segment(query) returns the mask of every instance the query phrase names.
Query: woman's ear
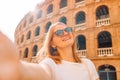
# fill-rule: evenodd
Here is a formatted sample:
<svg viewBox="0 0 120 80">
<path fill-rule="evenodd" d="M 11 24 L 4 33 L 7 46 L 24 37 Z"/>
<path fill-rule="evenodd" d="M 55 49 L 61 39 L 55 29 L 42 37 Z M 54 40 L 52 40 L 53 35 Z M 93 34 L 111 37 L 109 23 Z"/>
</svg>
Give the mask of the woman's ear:
<svg viewBox="0 0 120 80">
<path fill-rule="evenodd" d="M 56 46 L 52 40 L 51 43 L 51 47 L 56 48 Z"/>
</svg>

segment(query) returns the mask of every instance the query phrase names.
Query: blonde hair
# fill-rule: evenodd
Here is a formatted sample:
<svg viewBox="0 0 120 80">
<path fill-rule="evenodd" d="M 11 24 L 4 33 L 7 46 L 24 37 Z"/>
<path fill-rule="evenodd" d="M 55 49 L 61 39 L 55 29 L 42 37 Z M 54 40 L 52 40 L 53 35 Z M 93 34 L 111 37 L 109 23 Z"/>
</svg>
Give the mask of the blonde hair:
<svg viewBox="0 0 120 80">
<path fill-rule="evenodd" d="M 56 64 L 60 64 L 61 62 L 61 58 L 60 54 L 56 51 L 54 51 L 52 45 L 51 47 L 51 42 L 53 35 L 54 28 L 58 25 L 65 25 L 65 24 L 61 22 L 57 22 L 57 23 L 51 25 L 47 33 L 45 40 L 44 47 L 46 55 L 47 53 L 47 57 L 48 57 L 52 58 L 55 62 Z M 76 51 L 75 53 L 76 49 L 76 46 L 75 41 L 72 47 L 73 51 L 73 56 L 76 62 L 81 62 L 81 61 L 77 55 Z M 73 36 L 74 36 L 74 35 L 73 34 Z"/>
<path fill-rule="evenodd" d="M 44 47 L 41 47 L 41 48 L 38 52 L 36 56 L 36 62 L 38 63 L 43 60 L 46 56 L 46 54 L 44 50 L 45 50 Z"/>
</svg>

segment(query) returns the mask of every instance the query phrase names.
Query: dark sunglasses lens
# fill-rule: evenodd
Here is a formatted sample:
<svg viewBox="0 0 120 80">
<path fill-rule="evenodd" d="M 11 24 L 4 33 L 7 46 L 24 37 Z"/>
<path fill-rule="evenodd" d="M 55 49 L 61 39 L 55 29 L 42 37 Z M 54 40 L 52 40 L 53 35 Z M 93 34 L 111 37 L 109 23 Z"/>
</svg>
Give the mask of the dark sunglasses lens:
<svg viewBox="0 0 120 80">
<path fill-rule="evenodd" d="M 64 30 L 67 32 L 72 32 L 72 28 L 70 27 L 68 27 Z"/>
<path fill-rule="evenodd" d="M 63 31 L 64 30 L 58 30 L 55 32 L 57 36 L 62 36 L 64 34 Z"/>
</svg>

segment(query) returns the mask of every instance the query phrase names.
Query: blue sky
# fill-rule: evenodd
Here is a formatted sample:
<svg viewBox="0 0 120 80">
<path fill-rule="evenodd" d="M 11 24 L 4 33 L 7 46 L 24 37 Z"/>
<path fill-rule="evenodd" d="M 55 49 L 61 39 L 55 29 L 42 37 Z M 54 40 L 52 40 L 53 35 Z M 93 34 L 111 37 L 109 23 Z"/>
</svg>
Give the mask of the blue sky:
<svg viewBox="0 0 120 80">
<path fill-rule="evenodd" d="M 1 31 L 6 35 L 13 41 L 14 41 L 14 36 L 15 28 L 16 28 L 18 24 L 24 16 L 26 14 L 30 11 L 33 11 L 37 3 L 39 3 L 45 0 L 1 0 L 0 3 L 0 31 Z"/>
</svg>

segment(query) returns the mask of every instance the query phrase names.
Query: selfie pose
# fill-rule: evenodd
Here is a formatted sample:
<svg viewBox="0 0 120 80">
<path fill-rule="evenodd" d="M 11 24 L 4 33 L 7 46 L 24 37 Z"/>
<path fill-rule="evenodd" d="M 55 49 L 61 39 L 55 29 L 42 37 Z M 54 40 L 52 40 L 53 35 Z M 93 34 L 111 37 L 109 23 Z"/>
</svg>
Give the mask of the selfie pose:
<svg viewBox="0 0 120 80">
<path fill-rule="evenodd" d="M 17 52 L 16 48 L 15 50 L 13 43 L 11 43 L 7 37 L 6 37 L 1 33 L 0 32 L 0 36 L 3 42 L 0 41 L 0 55 L 1 55 L 3 60 L 0 59 L 0 62 L 2 61 L 3 61 L 2 65 L 1 62 L 0 65 L 0 70 L 5 70 L 5 72 L 0 72 L 3 76 L 0 76 L 1 79 L 0 80 L 99 80 L 99 77 L 94 65 L 91 60 L 90 60 L 86 58 L 79 58 L 77 55 L 76 50 L 76 45 L 74 36 L 72 28 L 67 26 L 63 23 L 59 22 L 56 23 L 51 25 L 49 30 L 47 33 L 44 44 L 43 45 L 44 48 L 42 50 L 46 56 L 37 64 L 23 62 L 18 60 L 18 58 L 16 54 Z M 7 75 L 6 76 L 3 74 L 7 73 Z M 4 56 L 4 53 L 6 55 Z M 11 46 L 12 46 L 14 47 L 10 47 Z M 8 56 L 9 54 L 10 56 Z M 7 56 L 9 57 L 5 57 Z"/>
</svg>

